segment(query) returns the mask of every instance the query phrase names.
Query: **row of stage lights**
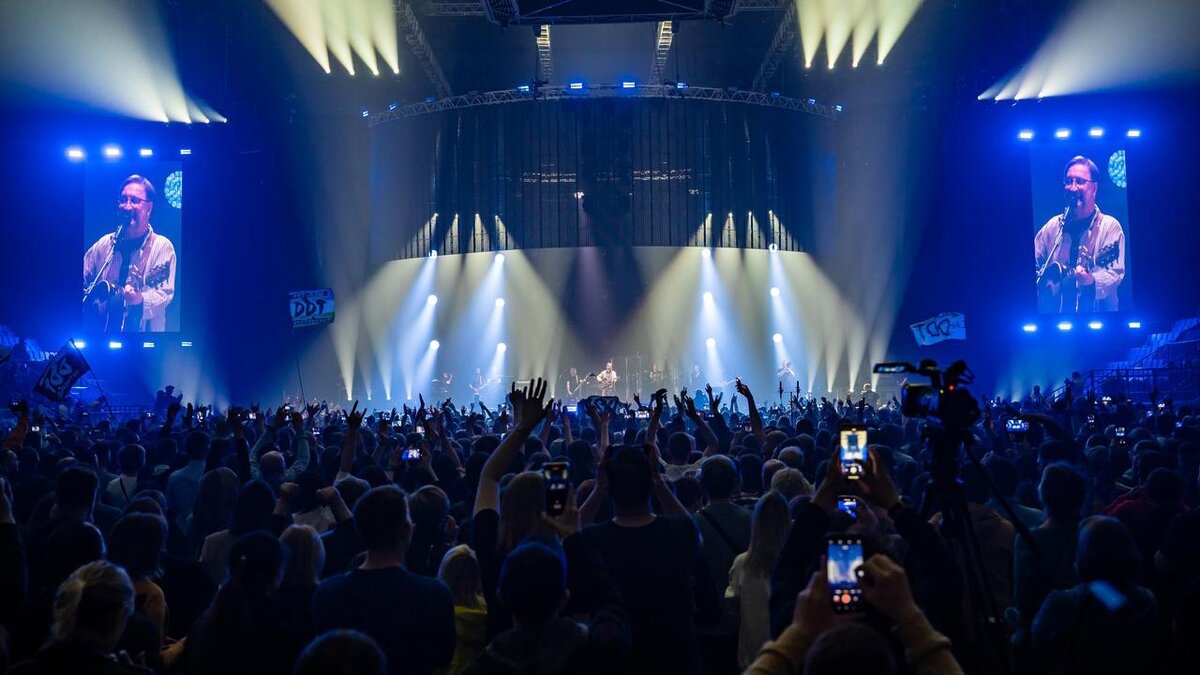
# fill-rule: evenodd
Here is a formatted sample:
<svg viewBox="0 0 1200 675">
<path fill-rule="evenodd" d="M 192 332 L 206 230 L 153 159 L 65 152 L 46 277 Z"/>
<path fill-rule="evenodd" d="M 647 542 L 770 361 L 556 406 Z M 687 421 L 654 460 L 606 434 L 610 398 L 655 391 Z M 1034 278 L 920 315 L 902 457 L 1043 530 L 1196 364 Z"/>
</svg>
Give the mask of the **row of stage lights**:
<svg viewBox="0 0 1200 675">
<path fill-rule="evenodd" d="M 101 155 L 106 160 L 114 161 L 120 159 L 124 156 L 124 151 L 119 145 L 109 144 L 101 147 Z M 87 157 L 87 151 L 81 146 L 69 146 L 64 153 L 67 159 L 73 162 L 84 161 Z M 137 156 L 144 159 L 155 157 L 155 152 L 152 148 L 142 147 L 137 150 Z M 179 156 L 190 156 L 193 151 L 189 148 L 180 148 L 178 152 Z"/>
<path fill-rule="evenodd" d="M 118 340 L 109 340 L 107 345 L 110 350 L 123 350 L 126 342 Z M 80 350 L 85 349 L 88 345 L 86 341 L 82 339 L 73 339 L 72 343 L 75 348 Z M 142 341 L 142 349 L 153 349 L 160 345 L 153 341 Z M 193 341 L 180 341 L 179 346 L 183 348 L 189 348 L 193 347 Z"/>
<path fill-rule="evenodd" d="M 1054 131 L 1054 138 L 1060 140 L 1066 140 L 1071 138 L 1072 134 L 1072 130 L 1068 128 L 1059 128 Z M 1104 128 L 1100 127 L 1090 127 L 1087 132 L 1088 137 L 1094 139 L 1099 139 L 1104 137 L 1106 132 Z M 1018 138 L 1023 141 L 1032 141 L 1035 137 L 1035 132 L 1030 129 L 1023 129 L 1018 134 Z M 1130 128 L 1125 133 L 1126 138 L 1140 138 L 1142 134 L 1142 130 L 1135 128 Z"/>
<path fill-rule="evenodd" d="M 588 88 L 587 83 L 581 80 L 572 80 L 567 85 L 567 90 L 574 92 L 585 92 Z M 638 83 L 633 80 L 622 80 L 617 86 L 626 91 L 635 91 L 638 87 Z M 535 84 L 520 84 L 514 89 L 521 93 L 535 93 L 539 86 Z M 662 83 L 679 91 L 686 91 L 689 87 L 688 83 L 681 81 L 670 81 Z M 363 107 L 360 111 L 361 118 L 369 118 L 371 113 L 369 108 Z M 396 111 L 400 104 L 394 101 L 387 105 L 387 111 Z M 741 90 L 737 86 L 726 87 L 727 92 L 735 94 Z M 437 101 L 437 97 L 429 96 L 424 99 L 424 103 L 431 104 Z M 782 95 L 777 91 L 773 91 L 769 94 L 772 99 L 779 99 Z M 844 108 L 842 104 L 836 104 L 834 108 L 836 112 L 843 112 Z M 813 98 L 809 98 L 805 101 L 810 105 L 816 105 L 817 101 Z"/>
<path fill-rule="evenodd" d="M 1075 326 L 1073 322 L 1065 320 L 1054 325 L 1060 332 L 1069 332 L 1073 330 Z M 1104 327 L 1104 323 L 1097 320 L 1093 320 L 1086 323 L 1086 327 L 1093 331 L 1101 331 Z M 1034 333 L 1038 332 L 1039 328 L 1038 324 L 1034 323 L 1025 323 L 1022 328 L 1023 332 L 1028 333 Z M 1139 321 L 1130 321 L 1125 325 L 1132 330 L 1138 330 L 1142 328 L 1142 323 Z"/>
</svg>

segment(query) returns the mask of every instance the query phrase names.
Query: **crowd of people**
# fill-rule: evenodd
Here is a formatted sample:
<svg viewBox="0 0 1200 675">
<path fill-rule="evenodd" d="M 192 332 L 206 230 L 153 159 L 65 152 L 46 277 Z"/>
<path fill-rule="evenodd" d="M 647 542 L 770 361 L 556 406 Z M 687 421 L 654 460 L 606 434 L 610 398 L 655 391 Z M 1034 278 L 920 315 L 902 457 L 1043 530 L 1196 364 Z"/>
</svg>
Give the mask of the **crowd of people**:
<svg viewBox="0 0 1200 675">
<path fill-rule="evenodd" d="M 15 673 L 813 673 L 1200 673 L 1200 513 L 1200 417 L 1170 401 L 1082 396 L 987 402 L 949 460 L 955 467 L 954 490 L 928 491 L 936 418 L 906 417 L 898 401 L 794 399 L 787 405 L 761 406 L 739 381 L 737 413 L 709 391 L 703 400 L 664 391 L 614 408 L 583 400 L 575 410 L 546 398 L 547 383 L 537 379 L 494 411 L 441 401 L 388 411 L 301 404 L 212 410 L 162 396 L 156 411 L 126 420 L 13 405 L 0 461 L 0 670 Z M 861 540 L 862 556 L 852 570 L 862 594 L 858 611 L 842 611 L 826 559 L 831 535 Z M 845 471 L 837 432 L 848 423 L 868 430 L 861 474 Z M 547 465 L 565 463 L 569 494 L 562 508 L 549 508 Z"/>
</svg>

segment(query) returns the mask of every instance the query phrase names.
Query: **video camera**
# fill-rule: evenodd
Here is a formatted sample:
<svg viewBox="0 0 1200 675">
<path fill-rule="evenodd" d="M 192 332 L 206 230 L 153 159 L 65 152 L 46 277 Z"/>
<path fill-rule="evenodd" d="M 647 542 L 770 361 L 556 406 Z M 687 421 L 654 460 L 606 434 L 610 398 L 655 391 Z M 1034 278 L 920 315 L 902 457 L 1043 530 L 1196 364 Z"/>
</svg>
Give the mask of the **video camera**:
<svg viewBox="0 0 1200 675">
<path fill-rule="evenodd" d="M 874 365 L 873 373 L 888 374 L 911 373 L 929 377 L 930 384 L 904 384 L 901 393 L 901 411 L 904 416 L 927 419 L 939 422 L 947 428 L 964 429 L 974 425 L 982 415 L 977 401 L 964 386 L 973 382 L 974 376 L 965 362 L 960 359 L 944 370 L 939 369 L 935 361 L 926 358 L 917 366 L 904 362 L 882 363 Z"/>
</svg>

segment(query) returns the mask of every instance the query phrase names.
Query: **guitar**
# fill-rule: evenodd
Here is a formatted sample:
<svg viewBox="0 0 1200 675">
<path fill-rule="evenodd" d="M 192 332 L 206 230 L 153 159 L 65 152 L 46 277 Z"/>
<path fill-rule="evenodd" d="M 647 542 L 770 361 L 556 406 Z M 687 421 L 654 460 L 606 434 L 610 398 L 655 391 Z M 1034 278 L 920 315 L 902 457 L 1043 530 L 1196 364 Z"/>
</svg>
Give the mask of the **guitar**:
<svg viewBox="0 0 1200 675">
<path fill-rule="evenodd" d="M 1075 291 L 1076 299 L 1076 312 L 1084 301 L 1084 292 L 1094 294 L 1094 285 L 1086 287 L 1077 287 L 1075 268 L 1053 261 L 1047 268 L 1038 287 L 1039 307 L 1057 307 L 1052 311 L 1062 311 L 1062 300 L 1071 296 L 1071 291 Z M 1090 273 L 1098 270 L 1110 268 L 1120 257 L 1120 241 L 1114 241 L 1098 250 L 1093 260 L 1084 247 L 1079 247 L 1079 261 L 1077 266 L 1083 267 Z"/>
<path fill-rule="evenodd" d="M 481 393 L 491 386 L 499 383 L 500 382 L 499 378 L 491 378 L 479 384 L 480 385 L 468 384 L 468 386 L 476 398 L 480 397 Z"/>
<path fill-rule="evenodd" d="M 144 305 L 126 306 L 123 299 L 122 287 L 103 279 L 94 288 L 88 300 L 95 311 L 94 317 L 100 330 L 107 333 L 111 330 L 122 332 L 126 331 L 126 326 L 141 326 Z M 169 280 L 171 272 L 170 262 L 158 265 L 142 275 L 136 264 L 130 265 L 127 283 L 140 293 L 148 289 L 158 288 Z"/>
</svg>

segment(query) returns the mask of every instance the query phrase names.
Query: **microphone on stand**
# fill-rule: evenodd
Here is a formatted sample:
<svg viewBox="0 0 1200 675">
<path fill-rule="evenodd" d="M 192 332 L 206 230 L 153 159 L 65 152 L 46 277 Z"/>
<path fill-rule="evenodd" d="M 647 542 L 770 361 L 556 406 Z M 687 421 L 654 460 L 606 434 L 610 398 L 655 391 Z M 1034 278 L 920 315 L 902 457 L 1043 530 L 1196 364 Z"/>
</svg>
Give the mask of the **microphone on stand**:
<svg viewBox="0 0 1200 675">
<path fill-rule="evenodd" d="M 1070 214 L 1070 212 L 1073 207 L 1073 203 L 1068 203 L 1065 207 L 1063 213 L 1060 218 L 1060 227 L 1065 225 Z"/>
</svg>

